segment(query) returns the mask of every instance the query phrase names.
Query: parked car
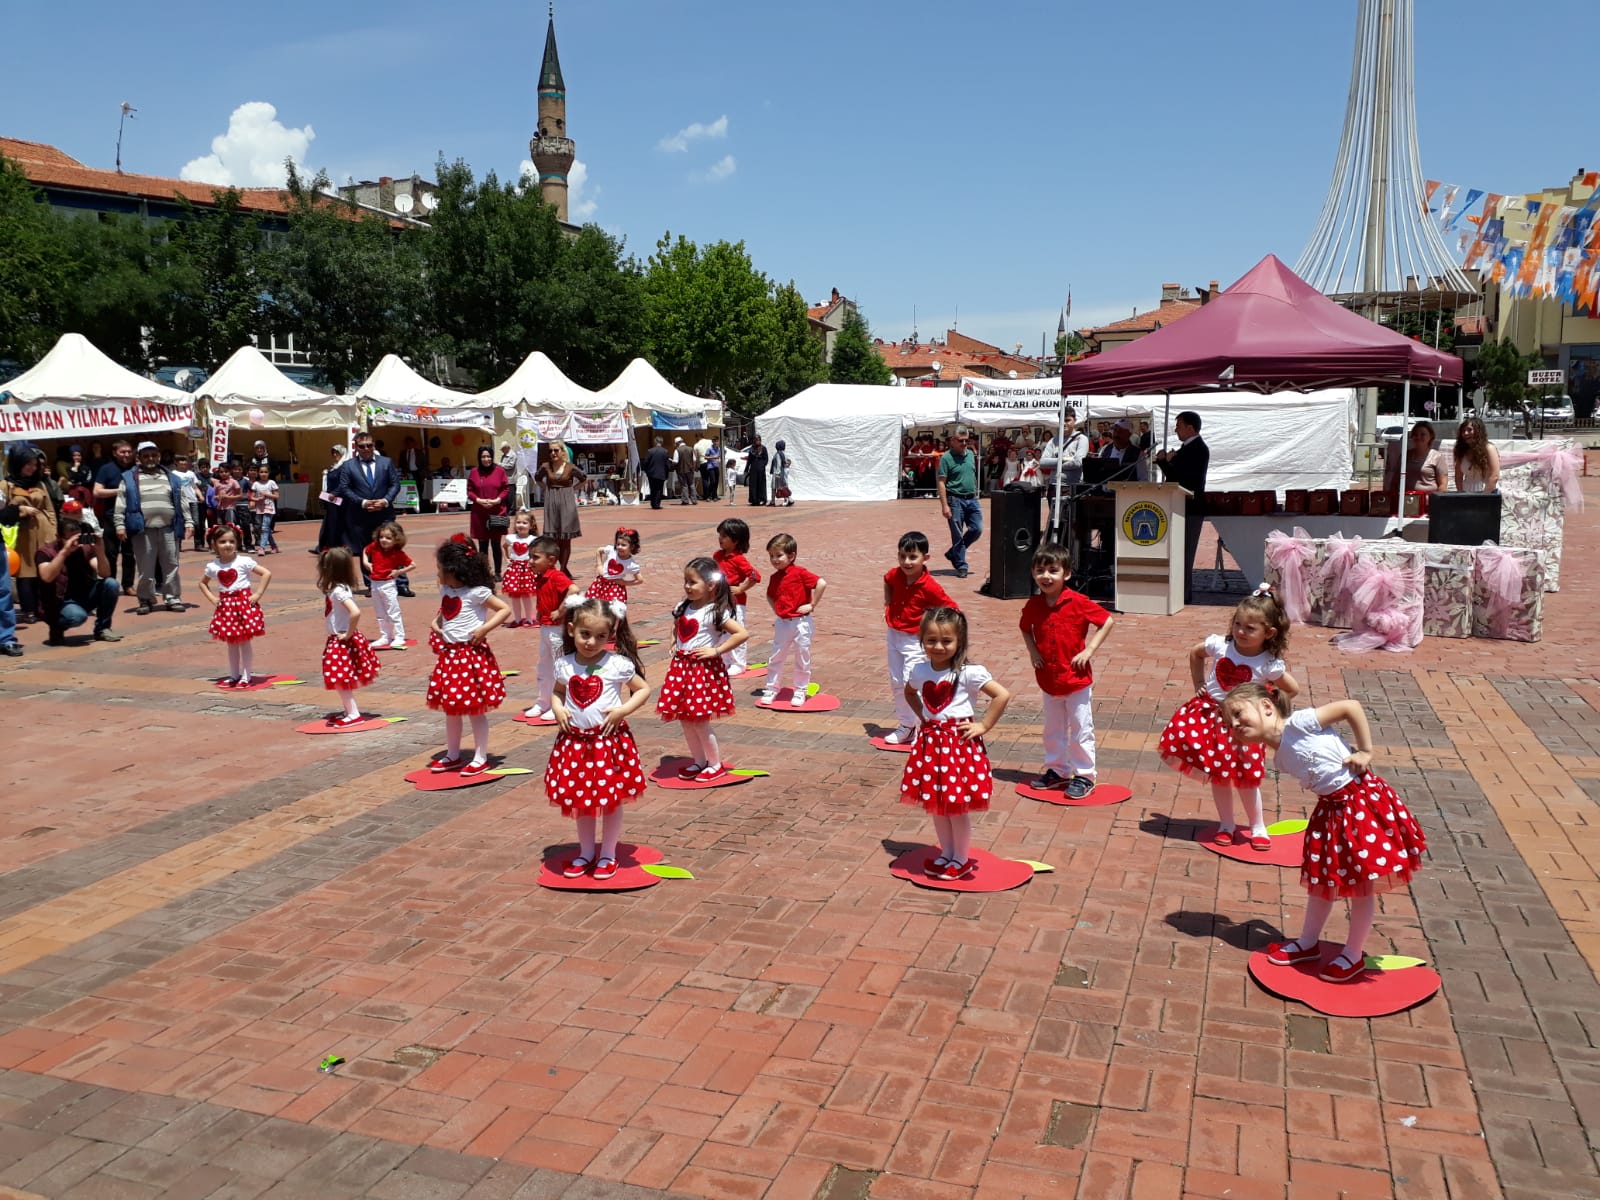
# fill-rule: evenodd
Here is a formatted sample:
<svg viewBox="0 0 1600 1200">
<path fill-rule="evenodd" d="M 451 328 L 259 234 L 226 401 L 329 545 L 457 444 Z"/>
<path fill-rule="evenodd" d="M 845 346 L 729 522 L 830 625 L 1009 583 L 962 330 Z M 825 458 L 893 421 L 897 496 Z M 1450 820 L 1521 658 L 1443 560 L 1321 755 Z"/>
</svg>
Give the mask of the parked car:
<svg viewBox="0 0 1600 1200">
<path fill-rule="evenodd" d="M 1573 403 L 1569 395 L 1561 395 L 1542 400 L 1536 412 L 1545 422 L 1560 421 L 1571 422 L 1575 416 Z"/>
</svg>

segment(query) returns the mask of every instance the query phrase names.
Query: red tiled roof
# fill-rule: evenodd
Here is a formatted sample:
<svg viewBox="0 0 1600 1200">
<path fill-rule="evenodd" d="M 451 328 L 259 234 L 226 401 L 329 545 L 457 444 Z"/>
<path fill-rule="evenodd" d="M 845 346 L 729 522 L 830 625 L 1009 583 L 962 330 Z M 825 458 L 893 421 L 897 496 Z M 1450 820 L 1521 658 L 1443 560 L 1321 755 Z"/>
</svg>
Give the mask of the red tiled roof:
<svg viewBox="0 0 1600 1200">
<path fill-rule="evenodd" d="M 1109 332 L 1151 332 L 1199 309 L 1202 305 L 1198 298 L 1191 299 L 1165 300 L 1156 308 L 1112 323 L 1078 330 L 1079 334 L 1096 336 Z"/>
<path fill-rule="evenodd" d="M 913 371 L 931 373 L 933 362 L 939 362 L 943 378 L 968 377 L 995 378 L 1005 377 L 1010 370 L 1017 370 L 1019 377 L 1030 377 L 1039 369 L 1036 362 L 1001 353 L 976 354 L 956 349 L 947 344 L 875 342 L 874 347 L 893 372 L 900 373 Z"/>
</svg>

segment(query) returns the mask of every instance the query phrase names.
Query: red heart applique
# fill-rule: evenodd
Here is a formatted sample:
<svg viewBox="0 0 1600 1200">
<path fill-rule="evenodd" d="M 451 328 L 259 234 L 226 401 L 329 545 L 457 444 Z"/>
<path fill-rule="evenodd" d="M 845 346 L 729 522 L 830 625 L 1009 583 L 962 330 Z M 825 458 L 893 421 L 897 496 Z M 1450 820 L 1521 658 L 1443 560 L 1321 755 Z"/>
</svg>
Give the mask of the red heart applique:
<svg viewBox="0 0 1600 1200">
<path fill-rule="evenodd" d="M 1217 659 L 1215 670 L 1216 680 L 1223 689 L 1229 690 L 1251 680 L 1253 673 L 1251 668 L 1236 663 L 1225 657 Z"/>
<path fill-rule="evenodd" d="M 236 569 L 230 567 L 218 570 L 216 578 L 218 582 L 224 587 L 230 587 L 238 580 L 238 573 Z"/>
<path fill-rule="evenodd" d="M 598 676 L 586 675 L 575 675 L 567 682 L 567 696 L 578 708 L 586 708 L 600 696 L 602 689 L 602 681 Z"/>
<path fill-rule="evenodd" d="M 924 682 L 921 688 L 921 696 L 924 706 L 929 713 L 936 714 L 941 711 L 951 703 L 954 697 L 954 682 L 947 680 Z"/>
<path fill-rule="evenodd" d="M 606 569 L 608 575 L 619 575 L 623 572 L 624 568 L 620 561 L 612 559 L 608 561 Z"/>
<path fill-rule="evenodd" d="M 325 617 L 331 615 L 333 610 L 333 605 L 331 597 L 325 597 L 325 606 L 324 613 Z"/>
<path fill-rule="evenodd" d="M 699 631 L 700 624 L 698 619 L 685 615 L 678 618 L 676 624 L 676 634 L 679 642 L 686 643 L 693 639 Z"/>
<path fill-rule="evenodd" d="M 460 612 L 462 606 L 460 596 L 448 595 L 441 598 L 440 605 L 440 613 L 444 620 L 448 621 L 454 619 Z"/>
<path fill-rule="evenodd" d="M 518 541 L 512 543 L 512 549 L 514 554 L 520 557 L 526 554 L 528 549 L 529 543 Z"/>
</svg>

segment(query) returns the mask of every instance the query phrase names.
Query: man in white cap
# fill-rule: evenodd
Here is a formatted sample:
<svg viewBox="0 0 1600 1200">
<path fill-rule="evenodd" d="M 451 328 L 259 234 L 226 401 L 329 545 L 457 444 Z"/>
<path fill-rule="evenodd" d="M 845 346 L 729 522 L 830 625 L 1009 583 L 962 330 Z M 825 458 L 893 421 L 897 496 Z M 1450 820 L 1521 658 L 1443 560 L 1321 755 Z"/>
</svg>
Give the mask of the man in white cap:
<svg viewBox="0 0 1600 1200">
<path fill-rule="evenodd" d="M 1147 481 L 1146 466 L 1138 446 L 1133 439 L 1133 424 L 1124 417 L 1112 425 L 1112 441 L 1101 448 L 1098 458 L 1118 460 L 1123 466 L 1111 477 L 1117 479 Z"/>
<path fill-rule="evenodd" d="M 142 441 L 137 448 L 137 465 L 125 473 L 114 505 L 113 520 L 118 537 L 131 539 L 138 574 L 136 590 L 138 601 L 137 614 L 146 615 L 159 605 L 176 612 L 183 611 L 179 570 L 179 547 L 186 533 L 180 482 L 161 465 L 159 448 L 151 441 Z M 165 594 L 157 596 L 155 579 L 158 567 L 164 580 Z"/>
</svg>

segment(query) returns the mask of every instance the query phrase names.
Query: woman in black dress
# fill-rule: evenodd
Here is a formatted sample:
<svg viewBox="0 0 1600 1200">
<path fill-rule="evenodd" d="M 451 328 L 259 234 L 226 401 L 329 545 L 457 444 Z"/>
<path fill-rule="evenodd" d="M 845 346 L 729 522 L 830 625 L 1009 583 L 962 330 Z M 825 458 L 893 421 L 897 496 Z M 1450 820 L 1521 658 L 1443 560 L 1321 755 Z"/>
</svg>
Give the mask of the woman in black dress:
<svg viewBox="0 0 1600 1200">
<path fill-rule="evenodd" d="M 746 452 L 745 475 L 748 503 L 753 506 L 766 506 L 768 497 L 768 486 L 767 475 L 769 460 L 769 453 L 757 435 Z"/>
</svg>

